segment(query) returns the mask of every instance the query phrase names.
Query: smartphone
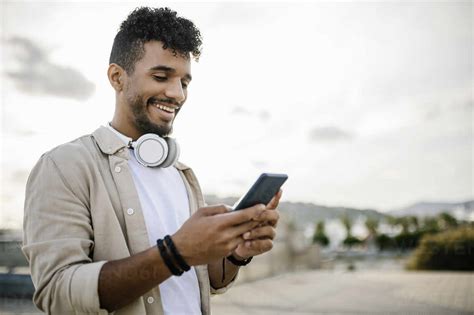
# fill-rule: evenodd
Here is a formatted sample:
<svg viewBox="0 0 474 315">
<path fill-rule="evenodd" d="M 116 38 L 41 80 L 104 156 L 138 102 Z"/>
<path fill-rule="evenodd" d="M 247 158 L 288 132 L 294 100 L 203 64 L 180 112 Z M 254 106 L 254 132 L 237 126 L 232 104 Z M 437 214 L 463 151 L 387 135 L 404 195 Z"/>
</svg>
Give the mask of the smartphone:
<svg viewBox="0 0 474 315">
<path fill-rule="evenodd" d="M 264 173 L 260 175 L 260 176 L 247 193 L 237 201 L 233 207 L 233 210 L 239 210 L 251 207 L 257 204 L 262 204 L 267 205 L 278 191 L 283 184 L 289 177 L 285 174 Z"/>
</svg>

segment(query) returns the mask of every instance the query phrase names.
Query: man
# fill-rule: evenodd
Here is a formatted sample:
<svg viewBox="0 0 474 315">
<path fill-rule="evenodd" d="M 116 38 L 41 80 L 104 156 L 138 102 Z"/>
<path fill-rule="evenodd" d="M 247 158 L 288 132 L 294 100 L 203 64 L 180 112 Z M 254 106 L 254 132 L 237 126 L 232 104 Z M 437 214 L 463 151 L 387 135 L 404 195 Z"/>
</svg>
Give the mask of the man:
<svg viewBox="0 0 474 315">
<path fill-rule="evenodd" d="M 167 139 L 172 162 L 170 167 L 147 167 L 140 157 L 139 142 L 148 136 L 165 139 L 171 132 L 174 120 L 187 98 L 187 90 L 191 80 L 191 59 L 200 57 L 201 35 L 192 22 L 178 16 L 169 9 L 139 8 L 132 12 L 123 23 L 114 41 L 107 75 L 116 95 L 115 113 L 109 125 L 98 129 L 93 133 L 59 146 L 43 155 L 30 174 L 26 190 L 23 250 L 30 263 L 32 277 L 35 287 L 34 302 L 43 311 L 54 314 L 100 314 L 110 312 L 117 314 L 210 314 L 209 294 L 224 292 L 235 278 L 240 265 L 245 265 L 254 256 L 270 250 L 279 216 L 276 210 L 281 194 L 281 190 L 268 205 L 259 205 L 231 213 L 226 205 L 206 206 L 198 183 L 191 169 L 176 160 L 178 148 L 171 139 Z"/>
</svg>

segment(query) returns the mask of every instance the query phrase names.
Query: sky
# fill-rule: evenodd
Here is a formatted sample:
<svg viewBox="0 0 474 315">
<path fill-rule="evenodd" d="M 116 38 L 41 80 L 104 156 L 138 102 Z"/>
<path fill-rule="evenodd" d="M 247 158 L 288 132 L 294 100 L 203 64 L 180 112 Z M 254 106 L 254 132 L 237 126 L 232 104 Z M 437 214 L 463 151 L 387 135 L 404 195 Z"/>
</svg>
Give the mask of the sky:
<svg viewBox="0 0 474 315">
<path fill-rule="evenodd" d="M 181 161 L 191 166 L 199 177 L 204 193 L 237 197 L 244 194 L 261 172 L 287 173 L 290 177 L 284 187 L 283 201 L 311 202 L 323 205 L 392 210 L 421 201 L 465 201 L 473 198 L 474 141 L 473 126 L 473 2 L 439 1 L 408 2 L 404 1 L 352 2 L 241 2 L 159 2 L 192 21 L 200 28 L 204 41 L 201 59 L 192 65 L 193 81 L 189 87 L 188 100 L 175 121 L 174 134 L 181 146 Z M 120 24 L 135 7 L 142 5 L 155 6 L 157 2 L 56 2 L 1 1 L 1 67 L 0 71 L 1 119 L 1 206 L 0 227 L 21 227 L 25 185 L 29 172 L 41 155 L 56 146 L 91 132 L 110 121 L 113 114 L 115 96 L 106 76 L 111 45 Z"/>
</svg>

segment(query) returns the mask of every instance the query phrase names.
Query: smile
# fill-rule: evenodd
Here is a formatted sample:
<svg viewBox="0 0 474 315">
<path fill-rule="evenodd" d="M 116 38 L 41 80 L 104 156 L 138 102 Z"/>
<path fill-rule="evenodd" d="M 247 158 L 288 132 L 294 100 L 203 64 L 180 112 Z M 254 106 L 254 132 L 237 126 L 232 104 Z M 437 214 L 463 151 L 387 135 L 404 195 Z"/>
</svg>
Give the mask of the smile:
<svg viewBox="0 0 474 315">
<path fill-rule="evenodd" d="M 180 107 L 173 106 L 169 106 L 165 105 L 155 98 L 152 98 L 148 101 L 149 105 L 156 107 L 158 109 L 168 113 L 174 114 L 179 108 Z"/>
<path fill-rule="evenodd" d="M 175 113 L 175 108 L 169 107 L 164 105 L 158 104 L 154 106 L 157 107 L 157 108 L 170 113 Z"/>
</svg>

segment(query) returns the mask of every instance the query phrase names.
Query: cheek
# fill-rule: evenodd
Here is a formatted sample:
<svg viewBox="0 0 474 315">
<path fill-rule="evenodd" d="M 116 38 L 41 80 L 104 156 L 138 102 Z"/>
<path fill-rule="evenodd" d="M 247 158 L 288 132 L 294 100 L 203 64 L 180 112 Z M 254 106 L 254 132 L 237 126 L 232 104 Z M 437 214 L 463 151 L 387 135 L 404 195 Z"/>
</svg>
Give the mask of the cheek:
<svg viewBox="0 0 474 315">
<path fill-rule="evenodd" d="M 142 81 L 135 78 L 133 78 L 128 82 L 127 86 L 126 91 L 129 97 L 135 99 L 139 98 L 143 98 L 143 95 L 146 94 L 147 88 L 145 84 L 144 85 Z"/>
<path fill-rule="evenodd" d="M 150 95 L 146 96 L 148 95 L 142 91 L 134 89 L 132 89 L 128 91 L 127 95 L 127 99 L 132 102 L 135 103 L 146 103 L 151 96 Z"/>
<path fill-rule="evenodd" d="M 128 90 L 126 94 L 125 92 L 125 96 L 129 104 L 130 103 L 132 105 L 136 103 L 139 98 L 136 94 L 129 90 L 129 92 Z"/>
</svg>

